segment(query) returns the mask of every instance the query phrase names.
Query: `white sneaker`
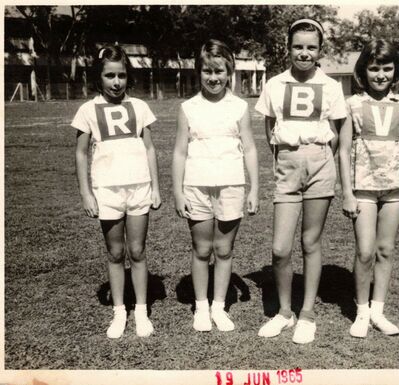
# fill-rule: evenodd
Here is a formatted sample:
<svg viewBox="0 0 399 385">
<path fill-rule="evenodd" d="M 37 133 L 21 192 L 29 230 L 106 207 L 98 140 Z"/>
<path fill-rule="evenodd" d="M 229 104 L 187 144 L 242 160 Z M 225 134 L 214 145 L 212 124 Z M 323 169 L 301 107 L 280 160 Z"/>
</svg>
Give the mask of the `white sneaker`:
<svg viewBox="0 0 399 385">
<path fill-rule="evenodd" d="M 107 337 L 113 339 L 120 338 L 123 334 L 126 325 L 127 315 L 126 310 L 117 310 L 119 311 L 114 311 L 114 316 L 107 330 Z"/>
<path fill-rule="evenodd" d="M 152 323 L 145 312 L 136 312 L 136 310 L 134 314 L 135 318 L 136 328 L 136 332 L 137 336 L 142 337 L 147 337 L 151 335 L 153 333 L 154 329 Z"/>
<path fill-rule="evenodd" d="M 380 331 L 386 335 L 394 335 L 399 334 L 399 328 L 394 324 L 388 320 L 387 319 L 383 314 L 380 314 L 376 315 L 371 315 L 371 322 L 373 326 L 380 330 Z"/>
<path fill-rule="evenodd" d="M 274 337 L 280 334 L 282 331 L 284 329 L 292 327 L 295 323 L 294 317 L 293 315 L 288 319 L 281 315 L 282 314 L 278 314 L 275 316 L 263 325 L 260 329 L 258 333 L 258 336 L 265 337 Z"/>
<path fill-rule="evenodd" d="M 231 320 L 228 314 L 223 310 L 214 310 L 212 311 L 211 312 L 211 317 L 212 319 L 215 323 L 219 331 L 230 331 L 234 330 L 235 326 L 233 322 Z"/>
<path fill-rule="evenodd" d="M 316 325 L 316 323 L 305 320 L 298 320 L 298 321 L 295 328 L 294 334 L 292 340 L 295 343 L 300 344 L 304 344 L 309 343 L 313 341 L 315 337 Z"/>
<path fill-rule="evenodd" d="M 364 338 L 367 336 L 370 320 L 370 315 L 366 313 L 367 314 L 357 314 L 356 318 L 349 331 L 351 336 L 359 338 Z"/>
<path fill-rule="evenodd" d="M 196 310 L 194 314 L 194 317 L 193 328 L 198 331 L 209 331 L 212 329 L 212 325 L 209 312 L 208 310 Z"/>
</svg>

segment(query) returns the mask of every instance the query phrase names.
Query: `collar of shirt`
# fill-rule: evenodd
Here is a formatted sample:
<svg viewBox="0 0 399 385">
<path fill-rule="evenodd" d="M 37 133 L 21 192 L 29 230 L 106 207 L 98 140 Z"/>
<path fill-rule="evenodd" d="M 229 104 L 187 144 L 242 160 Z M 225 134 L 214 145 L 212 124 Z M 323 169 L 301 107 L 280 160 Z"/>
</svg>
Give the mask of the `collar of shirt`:
<svg viewBox="0 0 399 385">
<path fill-rule="evenodd" d="M 217 103 L 222 102 L 229 102 L 233 101 L 233 98 L 234 96 L 230 88 L 226 87 L 226 92 L 223 98 L 218 101 Z M 212 104 L 216 104 L 215 103 L 210 101 L 206 98 L 203 95 L 201 91 L 198 94 L 200 100 L 202 100 L 208 102 Z"/>
<path fill-rule="evenodd" d="M 95 101 L 96 104 L 112 104 L 107 101 L 102 94 L 98 94 L 94 101 Z M 129 96 L 125 93 L 124 98 L 123 97 L 122 102 L 128 101 L 129 100 Z"/>
<path fill-rule="evenodd" d="M 392 90 L 390 90 L 388 94 L 382 99 L 381 100 L 377 100 L 371 97 L 367 92 L 363 92 L 363 93 L 359 95 L 363 100 L 367 100 L 379 102 L 399 102 L 399 96 L 398 94 L 394 94 Z"/>
<path fill-rule="evenodd" d="M 316 70 L 314 76 L 310 79 L 307 80 L 303 83 L 316 84 L 326 84 L 327 82 L 328 77 L 327 76 L 320 68 L 316 68 Z M 298 81 L 293 77 L 292 72 L 292 67 L 291 67 L 285 71 L 281 74 L 281 82 L 286 83 L 298 83 Z"/>
</svg>

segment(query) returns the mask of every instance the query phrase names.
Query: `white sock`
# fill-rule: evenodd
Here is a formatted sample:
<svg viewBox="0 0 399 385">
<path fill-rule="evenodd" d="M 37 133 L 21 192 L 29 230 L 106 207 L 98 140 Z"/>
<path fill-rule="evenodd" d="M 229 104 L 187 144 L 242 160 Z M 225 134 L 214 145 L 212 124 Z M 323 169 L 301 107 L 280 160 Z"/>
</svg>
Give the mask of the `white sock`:
<svg viewBox="0 0 399 385">
<path fill-rule="evenodd" d="M 225 302 L 224 301 L 220 302 L 213 300 L 212 305 L 212 311 L 223 311 L 225 306 Z"/>
<path fill-rule="evenodd" d="M 122 305 L 114 306 L 113 307 L 114 312 L 120 312 L 125 311 L 125 306 L 123 303 Z"/>
<path fill-rule="evenodd" d="M 370 310 L 373 315 L 382 315 L 383 313 L 384 302 L 381 302 L 372 300 Z"/>
<path fill-rule="evenodd" d="M 201 311 L 209 311 L 209 304 L 208 299 L 204 299 L 206 300 L 195 301 L 196 305 L 196 310 Z"/>
<path fill-rule="evenodd" d="M 358 315 L 363 314 L 368 314 L 370 311 L 369 304 L 367 303 L 363 304 L 357 304 L 357 313 Z"/>
<path fill-rule="evenodd" d="M 136 304 L 135 307 L 135 313 L 143 313 L 147 314 L 147 304 Z"/>
</svg>

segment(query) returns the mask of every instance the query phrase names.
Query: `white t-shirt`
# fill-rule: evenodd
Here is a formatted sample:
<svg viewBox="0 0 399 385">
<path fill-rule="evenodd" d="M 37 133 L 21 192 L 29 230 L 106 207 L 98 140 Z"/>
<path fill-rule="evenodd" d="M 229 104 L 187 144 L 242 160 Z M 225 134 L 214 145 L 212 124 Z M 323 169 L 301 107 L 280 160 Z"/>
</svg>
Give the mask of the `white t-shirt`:
<svg viewBox="0 0 399 385">
<path fill-rule="evenodd" d="M 270 79 L 266 84 L 256 104 L 255 109 L 264 115 L 276 118 L 276 121 L 271 140 L 271 144 L 284 144 L 295 146 L 302 144 L 315 143 L 325 144 L 335 137 L 330 127 L 329 120 L 342 119 L 346 117 L 346 106 L 341 84 L 328 76 L 320 69 L 316 68 L 315 76 L 303 83 L 299 82 L 293 77 L 290 69 Z"/>
<path fill-rule="evenodd" d="M 189 129 L 189 135 L 188 152 L 185 166 L 184 185 L 201 186 L 220 186 L 245 184 L 242 143 L 240 136 L 240 123 L 248 107 L 247 102 L 234 95 L 228 88 L 224 97 L 219 102 L 210 102 L 200 93 L 181 104 L 183 111 L 187 118 Z"/>
<path fill-rule="evenodd" d="M 147 182 L 151 180 L 149 169 L 146 149 L 141 136 L 143 128 L 150 125 L 156 120 L 147 103 L 139 99 L 126 96 L 120 104 L 109 103 L 100 95 L 82 105 L 77 112 L 71 124 L 75 128 L 92 136 L 92 154 L 91 175 L 93 187 L 118 186 Z"/>
</svg>

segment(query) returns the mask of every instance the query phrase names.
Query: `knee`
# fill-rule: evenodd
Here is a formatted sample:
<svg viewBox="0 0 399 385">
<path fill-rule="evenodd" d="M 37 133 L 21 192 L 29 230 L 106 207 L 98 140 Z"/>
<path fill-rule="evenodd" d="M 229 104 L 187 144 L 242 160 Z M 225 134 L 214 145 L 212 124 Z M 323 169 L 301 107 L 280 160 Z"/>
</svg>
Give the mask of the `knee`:
<svg viewBox="0 0 399 385">
<path fill-rule="evenodd" d="M 145 245 L 139 242 L 132 242 L 134 243 L 129 243 L 127 246 L 127 253 L 131 262 L 140 262 L 145 259 Z"/>
<path fill-rule="evenodd" d="M 389 244 L 385 244 L 381 243 L 382 244 L 378 244 L 376 248 L 376 258 L 380 261 L 389 261 L 393 258 L 394 250 L 394 245 Z"/>
<path fill-rule="evenodd" d="M 118 264 L 123 262 L 125 254 L 125 249 L 123 245 L 109 245 L 107 246 L 108 252 L 108 259 L 110 263 L 113 263 Z"/>
<path fill-rule="evenodd" d="M 373 251 L 368 249 L 358 249 L 357 252 L 357 260 L 362 264 L 366 265 L 370 265 L 372 264 L 373 256 Z"/>
<path fill-rule="evenodd" d="M 232 245 L 220 244 L 215 244 L 214 249 L 216 259 L 217 258 L 221 260 L 227 260 L 231 258 L 232 254 Z"/>
<path fill-rule="evenodd" d="M 312 254 L 320 250 L 321 246 L 320 243 L 320 239 L 315 239 L 314 237 L 304 234 L 302 237 L 301 243 L 302 249 L 304 255 Z"/>
<path fill-rule="evenodd" d="M 212 244 L 210 243 L 203 243 L 197 244 L 199 243 L 193 243 L 193 254 L 196 259 L 203 261 L 209 261 L 213 250 L 212 249 Z"/>
<path fill-rule="evenodd" d="M 276 263 L 280 263 L 284 261 L 288 261 L 290 258 L 292 250 L 291 248 L 286 246 L 280 245 L 274 245 L 274 243 L 272 247 L 272 251 L 273 261 Z"/>
</svg>

